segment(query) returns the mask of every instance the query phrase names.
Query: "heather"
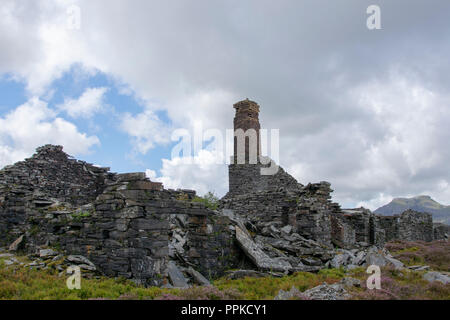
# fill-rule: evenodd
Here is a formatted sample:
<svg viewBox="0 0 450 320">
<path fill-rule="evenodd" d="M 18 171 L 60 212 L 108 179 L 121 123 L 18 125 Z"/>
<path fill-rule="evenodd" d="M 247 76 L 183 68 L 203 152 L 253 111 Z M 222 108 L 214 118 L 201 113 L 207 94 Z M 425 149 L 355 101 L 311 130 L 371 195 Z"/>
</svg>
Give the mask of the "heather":
<svg viewBox="0 0 450 320">
<path fill-rule="evenodd" d="M 403 241 L 396 241 L 386 244 L 386 248 L 390 251 L 393 256 L 407 265 L 427 265 L 433 270 L 450 272 L 450 247 L 447 241 L 434 241 L 430 242 L 418 241 L 411 242 Z"/>
<path fill-rule="evenodd" d="M 59 275 L 57 271 L 51 268 L 47 270 L 37 270 L 22 266 L 6 266 L 0 258 L 0 299 L 15 300 L 19 299 L 30 300 L 54 300 L 107 299 L 130 300 L 149 299 L 172 300 L 218 300 L 241 299 L 273 299 L 280 289 L 288 290 L 294 285 L 301 291 L 311 288 L 324 282 L 332 283 L 338 281 L 344 274 L 341 269 L 327 269 L 316 274 L 304 272 L 282 277 L 246 278 L 235 280 L 229 280 L 224 277 L 213 281 L 213 286 L 207 287 L 194 286 L 188 289 L 170 289 L 155 287 L 144 288 L 128 280 L 117 278 L 117 279 L 102 277 L 88 279 L 82 278 L 81 290 L 69 290 L 66 286 L 66 275 Z M 23 257 L 23 262 L 29 262 Z"/>
<path fill-rule="evenodd" d="M 434 282 L 430 283 L 422 278 L 423 272 L 415 272 L 408 270 L 397 270 L 390 268 L 382 268 L 381 286 L 381 290 L 368 290 L 366 284 L 367 274 L 364 274 L 364 270 L 354 275 L 361 279 L 361 287 L 351 289 L 352 299 L 359 300 L 450 300 L 450 284 L 445 285 L 439 282 Z"/>
<path fill-rule="evenodd" d="M 52 263 L 47 270 L 37 270 L 24 266 L 31 261 L 25 256 L 16 256 L 23 265 L 17 264 L 7 266 L 4 262 L 6 258 L 0 258 L 0 299 L 49 300 L 47 299 L 66 300 L 91 299 L 96 300 L 143 300 L 147 299 L 168 300 L 229 300 L 238 299 L 257 300 L 274 299 L 280 290 L 289 291 L 293 287 L 301 293 L 295 295 L 293 299 L 305 299 L 302 293 L 323 283 L 334 284 L 346 277 L 351 277 L 360 280 L 361 287 L 347 287 L 352 299 L 361 300 L 450 300 L 450 284 L 445 285 L 436 281 L 431 283 L 423 279 L 423 275 L 428 271 L 415 271 L 407 269 L 399 270 L 387 267 L 381 268 L 381 290 L 368 290 L 366 286 L 367 274 L 365 268 L 361 267 L 348 271 L 343 268 L 335 269 L 323 269 L 316 273 L 306 272 L 300 272 L 280 277 L 271 276 L 258 278 L 252 277 L 230 280 L 226 276 L 212 281 L 212 286 L 194 286 L 188 289 L 172 289 L 156 287 L 145 287 L 137 285 L 131 281 L 119 278 L 94 277 L 90 278 L 82 277 L 81 290 L 69 290 L 66 286 L 67 275 L 58 272 Z M 386 245 L 396 258 L 400 259 L 407 264 L 426 264 L 433 270 L 448 271 L 449 260 L 448 243 L 436 241 L 432 243 L 395 241 Z"/>
</svg>

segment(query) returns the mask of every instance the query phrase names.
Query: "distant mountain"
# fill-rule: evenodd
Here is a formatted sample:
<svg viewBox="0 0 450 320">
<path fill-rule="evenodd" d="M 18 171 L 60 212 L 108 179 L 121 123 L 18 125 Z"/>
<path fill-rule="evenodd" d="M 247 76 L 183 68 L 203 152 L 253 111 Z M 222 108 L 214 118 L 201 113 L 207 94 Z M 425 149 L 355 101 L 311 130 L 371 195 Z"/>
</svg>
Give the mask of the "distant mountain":
<svg viewBox="0 0 450 320">
<path fill-rule="evenodd" d="M 388 204 L 381 207 L 375 210 L 374 213 L 382 215 L 389 215 L 400 214 L 406 210 L 411 209 L 420 212 L 424 212 L 431 213 L 433 217 L 433 222 L 442 222 L 450 225 L 450 206 L 446 206 L 439 203 L 434 200 L 429 196 L 422 195 L 411 198 L 396 198 Z"/>
</svg>

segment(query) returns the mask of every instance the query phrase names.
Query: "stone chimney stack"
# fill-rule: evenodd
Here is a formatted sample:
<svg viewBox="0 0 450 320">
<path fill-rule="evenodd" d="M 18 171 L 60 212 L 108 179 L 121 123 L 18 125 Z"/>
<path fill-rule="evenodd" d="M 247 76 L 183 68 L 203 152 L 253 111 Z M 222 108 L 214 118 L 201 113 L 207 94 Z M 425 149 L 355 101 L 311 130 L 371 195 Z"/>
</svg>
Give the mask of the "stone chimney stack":
<svg viewBox="0 0 450 320">
<path fill-rule="evenodd" d="M 236 136 L 236 130 L 242 129 L 245 136 L 245 140 L 240 140 L 241 142 L 245 141 L 245 149 L 239 150 L 245 152 L 245 163 L 249 163 L 250 156 L 251 152 L 255 153 L 255 143 L 256 145 L 256 152 L 257 162 L 259 162 L 259 156 L 261 155 L 260 140 L 259 106 L 256 102 L 252 101 L 247 98 L 246 100 L 240 101 L 234 104 L 233 107 L 237 110 L 234 119 L 234 131 Z M 236 164 L 239 152 L 238 145 L 238 137 L 234 136 L 234 163 Z M 250 144 L 253 134 L 254 143 L 251 146 Z M 253 150 L 249 149 L 253 146 Z"/>
</svg>

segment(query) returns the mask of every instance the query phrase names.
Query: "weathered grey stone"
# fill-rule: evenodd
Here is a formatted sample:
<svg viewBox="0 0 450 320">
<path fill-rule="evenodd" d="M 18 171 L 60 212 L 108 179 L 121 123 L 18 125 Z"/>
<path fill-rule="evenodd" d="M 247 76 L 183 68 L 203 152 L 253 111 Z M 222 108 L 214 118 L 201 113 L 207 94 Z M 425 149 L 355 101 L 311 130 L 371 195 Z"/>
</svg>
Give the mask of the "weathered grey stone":
<svg viewBox="0 0 450 320">
<path fill-rule="evenodd" d="M 428 213 L 424 213 L 411 210 L 407 210 L 401 214 L 398 220 L 398 239 L 409 241 L 415 241 L 419 240 L 426 241 L 432 241 L 434 237 L 433 236 L 433 226 L 432 215 Z"/>
<path fill-rule="evenodd" d="M 291 227 L 293 226 L 288 225 L 284 226 L 282 229 L 281 227 L 281 231 L 287 234 L 290 234 L 291 233 L 293 228 Z"/>
<path fill-rule="evenodd" d="M 189 286 L 187 279 L 186 279 L 182 273 L 178 268 L 173 261 L 169 261 L 168 266 L 168 274 L 174 288 L 188 288 Z"/>
<path fill-rule="evenodd" d="M 39 252 L 39 256 L 42 258 L 52 257 L 58 255 L 58 252 L 55 251 L 51 249 L 41 249 Z"/>
<path fill-rule="evenodd" d="M 90 260 L 83 256 L 79 255 L 69 255 L 66 259 L 68 261 L 76 264 L 87 265 L 91 267 L 95 268 L 95 265 Z"/>
<path fill-rule="evenodd" d="M 161 191 L 163 190 L 163 186 L 162 183 L 157 182 L 145 181 L 133 181 L 129 183 L 127 187 L 128 190 L 154 190 Z"/>
<path fill-rule="evenodd" d="M 358 279 L 349 277 L 345 277 L 339 282 L 346 287 L 351 287 L 355 286 L 356 287 L 360 287 L 361 285 L 361 281 Z"/>
<path fill-rule="evenodd" d="M 404 264 L 400 261 L 390 256 L 384 256 L 384 257 L 388 262 L 390 265 L 394 266 L 395 269 L 400 270 L 400 269 L 404 269 Z"/>
<path fill-rule="evenodd" d="M 408 270 L 409 269 L 416 271 L 420 271 L 429 270 L 430 268 L 429 266 L 423 265 L 416 265 L 412 266 L 408 266 Z"/>
<path fill-rule="evenodd" d="M 262 251 L 262 249 L 245 233 L 238 227 L 236 227 L 236 237 L 237 241 L 245 253 L 259 269 L 264 270 L 287 271 L 293 268 L 288 262 L 282 261 L 275 261 Z"/>
<path fill-rule="evenodd" d="M 277 295 L 278 296 L 275 296 L 274 300 L 290 300 L 295 299 L 308 300 L 308 297 L 307 297 L 303 294 L 294 286 L 293 285 L 289 291 L 285 291 L 281 289 L 279 291 Z"/>
<path fill-rule="evenodd" d="M 353 259 L 352 258 L 351 264 L 356 265 L 361 265 L 364 261 L 366 257 L 366 252 L 363 250 L 362 250 L 358 252 Z"/>
<path fill-rule="evenodd" d="M 120 182 L 126 182 L 135 181 L 144 180 L 147 178 L 145 172 L 136 172 L 134 173 L 130 173 L 118 174 L 117 177 L 117 181 Z"/>
<path fill-rule="evenodd" d="M 95 266 L 91 265 L 84 264 L 80 264 L 77 266 L 81 268 L 79 269 L 82 269 L 90 271 L 95 271 L 97 270 Z"/>
<path fill-rule="evenodd" d="M 447 240 L 449 239 L 450 231 L 450 226 L 446 224 L 442 223 L 433 223 L 433 236 L 434 240 Z"/>
<path fill-rule="evenodd" d="M 323 284 L 305 291 L 303 294 L 313 300 L 347 300 L 350 296 L 344 287 L 344 285 L 340 283 L 336 283 L 331 285 L 324 283 Z"/>
<path fill-rule="evenodd" d="M 189 267 L 189 269 L 187 271 L 192 277 L 197 284 L 204 286 L 211 286 L 211 284 L 208 279 L 205 278 L 202 274 L 195 270 L 191 267 Z"/>
<path fill-rule="evenodd" d="M 423 275 L 423 279 L 427 280 L 429 282 L 437 281 L 443 283 L 443 284 L 447 284 L 450 283 L 450 278 L 449 276 L 442 273 L 436 272 L 428 272 Z"/>
<path fill-rule="evenodd" d="M 403 263 L 396 259 L 385 254 L 380 250 L 378 250 L 371 248 L 373 249 L 370 249 L 366 256 L 366 261 L 365 266 L 376 265 L 380 267 L 389 266 L 391 266 L 399 270 L 403 269 L 404 267 Z"/>
<path fill-rule="evenodd" d="M 336 254 L 332 260 L 330 262 L 330 266 L 333 268 L 339 268 L 342 266 L 343 266 L 347 265 L 350 260 L 351 259 L 349 254 L 347 253 L 343 253 L 339 254 Z"/>
<path fill-rule="evenodd" d="M 321 266 L 323 264 L 321 260 L 320 259 L 308 258 L 303 258 L 301 259 L 302 263 L 303 263 L 309 266 Z"/>
</svg>

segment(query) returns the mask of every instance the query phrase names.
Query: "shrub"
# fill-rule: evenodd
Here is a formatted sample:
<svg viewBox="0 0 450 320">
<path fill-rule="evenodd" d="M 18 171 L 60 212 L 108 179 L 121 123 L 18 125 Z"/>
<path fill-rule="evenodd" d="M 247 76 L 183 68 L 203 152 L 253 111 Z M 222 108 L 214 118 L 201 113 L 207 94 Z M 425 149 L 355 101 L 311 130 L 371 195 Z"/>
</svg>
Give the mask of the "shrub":
<svg viewBox="0 0 450 320">
<path fill-rule="evenodd" d="M 196 202 L 203 203 L 206 207 L 212 210 L 217 210 L 219 203 L 219 198 L 212 192 L 208 192 L 202 197 L 197 196 L 191 201 Z"/>
</svg>

